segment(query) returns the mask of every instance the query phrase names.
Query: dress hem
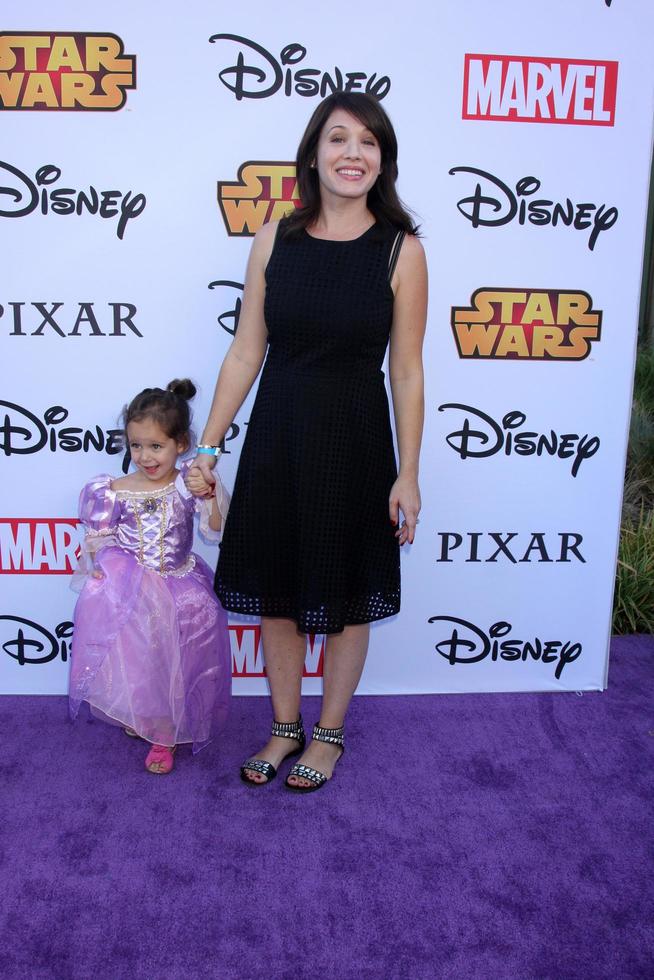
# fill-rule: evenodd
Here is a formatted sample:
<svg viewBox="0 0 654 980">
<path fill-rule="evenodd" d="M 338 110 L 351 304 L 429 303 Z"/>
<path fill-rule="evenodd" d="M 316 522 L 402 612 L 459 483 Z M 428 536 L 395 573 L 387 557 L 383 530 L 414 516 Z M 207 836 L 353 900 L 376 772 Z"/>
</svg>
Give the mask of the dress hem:
<svg viewBox="0 0 654 980">
<path fill-rule="evenodd" d="M 364 618 L 354 617 L 348 617 L 343 621 L 343 625 L 335 629 L 324 629 L 304 628 L 301 623 L 302 616 L 290 615 L 284 612 L 258 612 L 254 613 L 250 610 L 245 610 L 234 604 L 227 604 L 218 593 L 221 604 L 226 611 L 247 617 L 279 619 L 288 619 L 295 623 L 299 631 L 308 635 L 337 635 L 343 632 L 346 626 L 363 625 L 383 620 L 398 615 L 400 611 L 400 604 L 393 610 L 369 617 Z"/>
<path fill-rule="evenodd" d="M 147 743 L 153 745 L 163 745 L 169 748 L 173 748 L 179 745 L 190 745 L 193 749 L 193 754 L 197 754 L 200 750 L 208 745 L 212 741 L 215 736 L 210 736 L 206 739 L 198 740 L 191 738 L 181 740 L 170 744 L 163 742 L 156 742 L 151 738 L 142 734 L 135 728 L 130 723 L 122 721 L 101 708 L 87 697 L 83 697 L 80 701 L 80 705 L 86 703 L 91 711 L 92 716 L 102 723 L 107 724 L 113 727 L 128 728 L 132 728 L 138 738 Z M 194 746 L 198 746 L 197 750 Z"/>
</svg>

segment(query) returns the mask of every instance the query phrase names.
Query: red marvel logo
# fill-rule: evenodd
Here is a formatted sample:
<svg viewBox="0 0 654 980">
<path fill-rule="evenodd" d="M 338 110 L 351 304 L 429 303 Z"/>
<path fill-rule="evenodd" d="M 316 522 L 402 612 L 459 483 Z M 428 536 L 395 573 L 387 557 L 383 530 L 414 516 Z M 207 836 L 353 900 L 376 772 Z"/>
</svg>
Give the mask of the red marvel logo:
<svg viewBox="0 0 654 980">
<path fill-rule="evenodd" d="M 232 677 L 264 677 L 265 673 L 260 628 L 258 624 L 239 625 L 231 623 L 229 627 L 232 657 Z M 308 635 L 307 640 L 307 649 L 303 677 L 321 677 L 323 673 L 323 668 L 325 637 L 317 635 Z"/>
<path fill-rule="evenodd" d="M 615 121 L 618 62 L 575 59 L 530 58 L 503 55 L 465 54 L 463 101 L 463 118 L 474 120 L 516 121 L 582 125 L 613 126 Z"/>
<path fill-rule="evenodd" d="M 76 567 L 81 543 L 84 535 L 84 529 L 75 518 L 0 518 L 0 574 L 71 574 Z"/>
</svg>

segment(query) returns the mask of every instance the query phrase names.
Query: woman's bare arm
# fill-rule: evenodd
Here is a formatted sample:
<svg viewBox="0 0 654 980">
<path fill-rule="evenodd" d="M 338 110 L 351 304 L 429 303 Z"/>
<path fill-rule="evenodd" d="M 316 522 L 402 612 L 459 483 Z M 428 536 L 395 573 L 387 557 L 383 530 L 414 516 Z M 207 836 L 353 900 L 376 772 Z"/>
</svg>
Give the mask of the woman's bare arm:
<svg viewBox="0 0 654 980">
<path fill-rule="evenodd" d="M 266 354 L 267 342 L 267 331 L 264 318 L 265 270 L 272 251 L 278 222 L 264 224 L 254 238 L 248 262 L 243 299 L 236 334 L 220 368 L 209 416 L 200 441 L 202 444 L 219 445 L 257 377 Z M 203 453 L 195 459 L 205 478 L 213 482 L 211 471 L 216 458 Z"/>
<path fill-rule="evenodd" d="M 424 250 L 419 240 L 413 236 L 407 236 L 403 244 L 394 278 L 395 295 L 394 312 L 390 343 L 389 370 L 399 454 L 399 473 L 389 498 L 389 512 L 392 522 L 399 523 L 399 510 L 404 514 L 405 525 L 397 531 L 400 543 L 413 542 L 416 524 L 421 502 L 418 484 L 419 456 L 424 416 L 424 378 L 422 362 L 422 348 L 426 324 L 427 306 L 427 269 Z"/>
</svg>

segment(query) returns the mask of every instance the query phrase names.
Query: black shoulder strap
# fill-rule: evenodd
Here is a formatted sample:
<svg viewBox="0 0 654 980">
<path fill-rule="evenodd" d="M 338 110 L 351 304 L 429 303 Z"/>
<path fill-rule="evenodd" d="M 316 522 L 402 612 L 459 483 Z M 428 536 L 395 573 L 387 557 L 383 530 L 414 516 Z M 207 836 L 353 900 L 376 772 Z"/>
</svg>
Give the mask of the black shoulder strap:
<svg viewBox="0 0 654 980">
<path fill-rule="evenodd" d="M 399 230 L 395 238 L 390 253 L 388 271 L 388 281 L 391 282 L 395 270 L 401 249 L 406 233 L 404 230 Z"/>
</svg>

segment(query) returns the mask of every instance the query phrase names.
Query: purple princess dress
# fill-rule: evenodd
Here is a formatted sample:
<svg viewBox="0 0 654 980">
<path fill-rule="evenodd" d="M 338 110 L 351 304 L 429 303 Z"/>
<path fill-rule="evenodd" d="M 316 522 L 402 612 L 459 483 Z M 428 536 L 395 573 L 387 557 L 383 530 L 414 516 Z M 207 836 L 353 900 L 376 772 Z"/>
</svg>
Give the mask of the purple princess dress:
<svg viewBox="0 0 654 980">
<path fill-rule="evenodd" d="M 231 657 L 226 614 L 213 592 L 213 574 L 205 562 L 192 551 L 194 513 L 200 509 L 200 529 L 205 537 L 220 537 L 208 528 L 208 505 L 190 496 L 180 473 L 175 482 L 154 491 L 112 491 L 112 476 L 102 474 L 89 482 L 80 495 L 79 515 L 87 530 L 85 551 L 93 565 L 93 574 L 87 575 L 75 608 L 69 696 L 71 717 L 76 717 L 82 700 L 88 702 L 93 713 L 104 721 L 132 729 L 146 741 L 169 746 L 189 742 L 197 752 L 222 728 L 226 719 L 231 691 Z M 224 521 L 229 498 L 217 480 L 217 502 Z"/>
</svg>

